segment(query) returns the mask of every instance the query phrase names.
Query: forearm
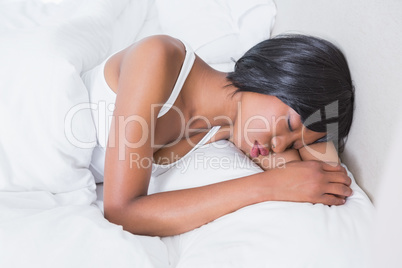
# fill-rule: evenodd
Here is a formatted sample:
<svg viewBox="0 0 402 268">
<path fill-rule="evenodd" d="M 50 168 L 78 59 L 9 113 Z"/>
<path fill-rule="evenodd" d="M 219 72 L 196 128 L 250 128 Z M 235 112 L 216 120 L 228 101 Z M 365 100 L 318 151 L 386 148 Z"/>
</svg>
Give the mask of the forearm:
<svg viewBox="0 0 402 268">
<path fill-rule="evenodd" d="M 305 161 L 312 160 L 325 162 L 330 163 L 338 163 L 340 162 L 338 154 L 333 142 L 322 142 L 305 146 L 298 150 L 294 149 L 289 149 L 283 152 L 279 153 L 270 153 L 269 155 L 265 156 L 260 155 L 258 158 L 254 158 L 253 161 L 261 167 L 262 169 L 267 170 L 275 168 L 280 168 L 285 167 L 285 164 L 294 161 Z"/>
<path fill-rule="evenodd" d="M 266 201 L 283 201 L 321 203 L 329 205 L 340 205 L 344 203 L 344 197 L 350 196 L 351 192 L 350 185 L 351 181 L 346 172 L 341 166 L 328 165 L 320 161 L 293 161 L 285 166 L 287 168 L 275 168 L 249 176 L 196 188 L 160 193 L 147 196 L 138 197 L 118 206 L 105 205 L 105 217 L 112 222 L 123 226 L 124 229 L 135 234 L 159 236 L 175 235 L 192 230 L 216 219 L 246 206 Z"/>
<path fill-rule="evenodd" d="M 246 206 L 268 200 L 272 200 L 272 194 L 266 189 L 273 189 L 267 185 L 271 180 L 262 179 L 262 173 L 258 173 L 250 176 L 245 177 L 196 188 L 159 193 L 151 195 L 139 197 L 122 207 L 105 209 L 105 216 L 113 222 L 122 225 L 124 229 L 135 234 L 147 235 L 164 236 L 174 235 L 186 232 L 201 226 L 218 218 Z"/>
<path fill-rule="evenodd" d="M 322 142 L 320 143 L 312 144 L 301 148 L 301 149 L 298 150 L 302 160 L 313 160 L 325 162 L 330 163 L 338 163 L 340 162 L 339 158 L 338 153 L 333 143 L 334 142 Z"/>
<path fill-rule="evenodd" d="M 285 151 L 280 153 L 272 153 L 272 151 L 269 155 L 265 156 L 260 155 L 258 158 L 253 158 L 252 160 L 257 164 L 264 170 L 269 170 L 275 168 L 283 168 L 287 165 L 284 164 L 294 161 L 300 161 L 302 160 L 299 154 L 298 150 L 293 149 L 289 149 Z"/>
</svg>

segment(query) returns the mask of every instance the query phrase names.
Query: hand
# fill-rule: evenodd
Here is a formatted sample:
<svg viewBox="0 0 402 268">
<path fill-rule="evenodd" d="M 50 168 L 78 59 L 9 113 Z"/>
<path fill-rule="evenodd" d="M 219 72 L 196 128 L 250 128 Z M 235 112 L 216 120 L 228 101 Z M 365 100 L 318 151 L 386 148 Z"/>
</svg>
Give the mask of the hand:
<svg viewBox="0 0 402 268">
<path fill-rule="evenodd" d="M 326 205 L 341 205 L 345 203 L 345 198 L 351 195 L 352 191 L 350 187 L 351 180 L 347 175 L 346 170 L 340 165 L 336 163 L 331 164 L 318 161 L 300 161 L 287 163 L 284 168 L 277 168 L 265 172 L 268 177 L 272 179 L 270 185 L 272 192 L 273 200 L 286 201 L 318 203 L 322 203 Z"/>
</svg>

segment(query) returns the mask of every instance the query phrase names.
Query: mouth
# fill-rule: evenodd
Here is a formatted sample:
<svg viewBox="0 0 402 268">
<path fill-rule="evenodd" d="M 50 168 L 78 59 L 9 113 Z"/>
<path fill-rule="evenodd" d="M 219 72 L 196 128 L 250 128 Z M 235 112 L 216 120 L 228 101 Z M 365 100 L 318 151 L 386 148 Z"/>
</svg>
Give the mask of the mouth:
<svg viewBox="0 0 402 268">
<path fill-rule="evenodd" d="M 257 140 L 255 140 L 253 147 L 252 147 L 250 152 L 250 156 L 254 158 L 260 156 L 258 155 L 262 155 L 265 156 L 269 154 L 269 150 L 268 150 L 263 146 L 259 144 Z"/>
</svg>

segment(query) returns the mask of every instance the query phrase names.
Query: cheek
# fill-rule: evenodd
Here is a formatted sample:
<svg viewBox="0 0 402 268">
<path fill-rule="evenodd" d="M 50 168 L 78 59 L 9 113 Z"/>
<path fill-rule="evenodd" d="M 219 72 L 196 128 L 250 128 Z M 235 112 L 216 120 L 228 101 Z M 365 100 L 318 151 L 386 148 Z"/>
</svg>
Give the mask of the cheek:
<svg viewBox="0 0 402 268">
<path fill-rule="evenodd" d="M 266 107 L 265 102 L 264 104 L 265 108 L 261 108 L 261 102 L 255 99 L 252 105 L 250 101 L 245 104 L 241 106 L 241 111 L 235 123 L 234 132 L 233 136 L 235 141 L 235 145 L 241 149 L 248 150 L 254 145 L 254 141 L 257 140 L 261 143 L 268 143 L 271 136 L 271 132 L 273 128 L 271 120 L 272 115 L 272 111 Z"/>
<path fill-rule="evenodd" d="M 255 140 L 257 140 L 260 142 L 267 139 L 268 135 L 269 137 L 272 129 L 270 120 L 269 122 L 266 117 L 259 115 L 255 115 L 251 117 L 246 121 L 245 122 L 243 126 L 243 132 L 244 138 L 242 139 L 247 142 L 249 146 L 252 146 Z"/>
</svg>

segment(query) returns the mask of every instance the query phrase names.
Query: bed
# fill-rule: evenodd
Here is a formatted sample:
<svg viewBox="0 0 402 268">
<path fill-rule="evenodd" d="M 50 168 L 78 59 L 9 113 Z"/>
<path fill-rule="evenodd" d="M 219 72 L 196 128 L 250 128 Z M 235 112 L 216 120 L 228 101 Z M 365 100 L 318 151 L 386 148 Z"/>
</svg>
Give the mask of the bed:
<svg viewBox="0 0 402 268">
<path fill-rule="evenodd" d="M 361 187 L 351 172 L 353 194 L 343 206 L 331 207 L 319 204 L 284 202 L 267 202 L 243 208 L 187 233 L 170 237 L 151 237 L 134 235 L 107 221 L 103 216 L 102 184 L 96 184 L 89 167 L 95 140 L 95 130 L 90 109 L 98 109 L 89 103 L 87 90 L 81 78 L 82 74 L 93 68 L 111 54 L 146 36 L 157 34 L 168 34 L 187 41 L 199 55 L 215 68 L 224 71 L 232 70 L 235 61 L 251 46 L 275 34 L 292 30 L 285 27 L 286 15 L 280 16 L 289 2 L 276 3 L 272 0 L 229 1 L 159 0 L 61 0 L 57 1 L 43 0 L 1 0 L 0 5 L 0 89 L 1 93 L 0 166 L 0 267 L 318 267 L 368 267 L 370 263 L 370 244 L 374 207 L 366 192 Z M 169 181 L 160 181 L 156 176 L 151 179 L 150 192 L 194 187 L 260 172 L 259 168 L 225 140 L 198 148 L 169 170 Z M 215 159 L 225 159 L 225 166 L 216 167 Z M 349 160 L 355 172 L 359 163 Z M 348 162 L 343 162 L 343 167 L 348 168 Z"/>
</svg>

